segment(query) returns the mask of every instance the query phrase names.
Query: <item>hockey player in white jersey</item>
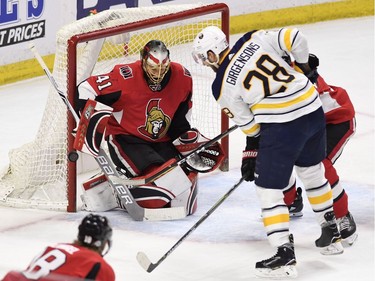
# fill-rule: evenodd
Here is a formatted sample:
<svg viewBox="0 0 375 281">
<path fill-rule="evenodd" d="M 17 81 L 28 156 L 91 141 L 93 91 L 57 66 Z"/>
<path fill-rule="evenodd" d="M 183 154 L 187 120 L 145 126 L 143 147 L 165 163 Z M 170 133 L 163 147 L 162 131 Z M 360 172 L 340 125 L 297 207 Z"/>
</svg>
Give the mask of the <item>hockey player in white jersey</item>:
<svg viewBox="0 0 375 281">
<path fill-rule="evenodd" d="M 254 181 L 261 206 L 263 222 L 270 244 L 277 247 L 277 252 L 273 257 L 256 263 L 256 274 L 260 277 L 293 277 L 297 276 L 295 251 L 293 237 L 289 230 L 289 212 L 284 200 L 283 190 L 290 185 L 291 176 L 294 167 L 305 188 L 310 203 L 322 231 L 321 235 L 314 243 L 320 248 L 322 254 L 339 254 L 343 252 L 340 234 L 332 207 L 333 203 L 331 187 L 324 176 L 324 168 L 322 161 L 325 157 L 325 120 L 321 102 L 313 84 L 318 74 L 310 70 L 308 63 L 309 51 L 307 40 L 297 28 L 285 28 L 275 31 L 252 31 L 245 34 L 230 49 L 225 35 L 219 28 L 211 26 L 202 30 L 196 37 L 193 44 L 193 56 L 196 62 L 212 68 L 217 73 L 212 85 L 213 95 L 229 118 L 238 125 L 247 136 L 247 144 L 243 156 L 241 171 L 246 181 Z M 281 58 L 286 55 L 292 56 L 296 62 L 295 69 Z"/>
</svg>

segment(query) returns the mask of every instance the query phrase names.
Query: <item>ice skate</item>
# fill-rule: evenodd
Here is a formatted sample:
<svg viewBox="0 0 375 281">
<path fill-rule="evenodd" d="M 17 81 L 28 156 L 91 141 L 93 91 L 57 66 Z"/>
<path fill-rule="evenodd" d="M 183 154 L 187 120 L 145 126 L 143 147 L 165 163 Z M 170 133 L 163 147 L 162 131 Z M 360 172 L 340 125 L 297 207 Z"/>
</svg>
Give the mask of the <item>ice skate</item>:
<svg viewBox="0 0 375 281">
<path fill-rule="evenodd" d="M 303 204 L 302 191 L 301 187 L 298 187 L 296 191 L 296 197 L 292 205 L 288 206 L 290 217 L 302 217 L 303 215 L 303 211 L 302 213 L 303 208 Z"/>
<path fill-rule="evenodd" d="M 321 248 L 321 254 L 326 255 L 334 255 L 343 253 L 344 249 L 341 243 L 342 238 L 338 229 L 333 210 L 324 215 L 326 222 L 322 224 L 322 232 L 320 237 L 315 242 L 317 247 Z"/>
<path fill-rule="evenodd" d="M 337 219 L 338 223 L 339 230 L 343 241 L 342 241 L 344 245 L 351 246 L 354 244 L 358 237 L 358 235 L 356 232 L 356 224 L 353 217 L 349 211 L 348 214 L 345 216 L 341 218 Z"/>
<path fill-rule="evenodd" d="M 273 279 L 294 278 L 298 276 L 296 268 L 296 260 L 294 250 L 294 243 L 292 233 L 289 237 L 290 242 L 282 245 L 283 246 L 278 247 L 277 252 L 274 256 L 270 258 L 256 263 L 256 267 L 255 276 L 262 278 Z"/>
</svg>

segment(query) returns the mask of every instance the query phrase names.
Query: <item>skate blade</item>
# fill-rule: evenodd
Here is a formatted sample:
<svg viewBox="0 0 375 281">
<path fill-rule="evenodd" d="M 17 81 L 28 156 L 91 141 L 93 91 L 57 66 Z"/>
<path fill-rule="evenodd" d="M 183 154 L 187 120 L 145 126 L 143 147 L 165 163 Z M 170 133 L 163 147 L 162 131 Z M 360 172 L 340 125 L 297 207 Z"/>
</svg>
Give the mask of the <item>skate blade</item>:
<svg viewBox="0 0 375 281">
<path fill-rule="evenodd" d="M 348 247 L 352 246 L 356 242 L 358 238 L 358 234 L 356 233 L 355 233 L 350 236 L 342 240 L 342 243 L 344 247 Z"/>
<path fill-rule="evenodd" d="M 289 266 L 284 266 L 276 269 L 260 268 L 262 269 L 257 268 L 255 271 L 255 276 L 258 278 L 264 278 L 277 280 L 278 279 L 283 279 L 296 278 L 298 275 L 298 273 L 295 265 L 287 265 Z"/>
<path fill-rule="evenodd" d="M 337 241 L 337 242 L 331 244 L 323 248 L 321 248 L 320 253 L 324 255 L 335 255 L 342 254 L 344 251 L 343 245 L 342 245 L 341 241 Z"/>
<path fill-rule="evenodd" d="M 300 212 L 291 213 L 289 214 L 290 218 L 299 218 L 303 216 L 303 212 L 302 211 Z"/>
</svg>

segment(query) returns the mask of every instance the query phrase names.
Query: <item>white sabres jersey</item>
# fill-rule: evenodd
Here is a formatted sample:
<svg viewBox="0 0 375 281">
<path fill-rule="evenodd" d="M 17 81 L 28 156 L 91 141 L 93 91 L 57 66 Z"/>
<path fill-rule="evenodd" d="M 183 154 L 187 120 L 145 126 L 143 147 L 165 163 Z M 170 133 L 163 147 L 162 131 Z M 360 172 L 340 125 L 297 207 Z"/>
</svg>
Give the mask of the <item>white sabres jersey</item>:
<svg viewBox="0 0 375 281">
<path fill-rule="evenodd" d="M 268 31 L 260 30 L 247 33 L 238 40 L 222 62 L 212 85 L 213 95 L 230 119 L 239 126 L 247 136 L 256 136 L 259 132 L 259 123 L 281 123 L 291 121 L 316 110 L 321 106 L 319 95 L 314 86 L 305 75 L 292 68 L 282 57 L 286 55 L 292 56 L 298 63 L 307 63 L 309 52 L 306 40 L 297 28 L 284 28 L 277 31 Z"/>
</svg>

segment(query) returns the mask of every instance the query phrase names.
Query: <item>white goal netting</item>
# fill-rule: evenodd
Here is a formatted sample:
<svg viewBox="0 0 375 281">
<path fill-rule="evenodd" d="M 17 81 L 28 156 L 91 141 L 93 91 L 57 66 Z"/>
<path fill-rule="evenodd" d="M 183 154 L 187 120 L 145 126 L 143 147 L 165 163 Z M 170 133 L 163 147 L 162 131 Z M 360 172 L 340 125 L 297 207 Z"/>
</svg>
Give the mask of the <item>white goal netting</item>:
<svg viewBox="0 0 375 281">
<path fill-rule="evenodd" d="M 106 73 L 111 70 L 115 64 L 131 62 L 139 59 L 139 52 L 148 41 L 154 39 L 162 40 L 169 47 L 171 60 L 181 63 L 192 73 L 194 86 L 193 91 L 193 125 L 199 129 L 205 136 L 212 138 L 221 132 L 221 111 L 211 95 L 211 84 L 214 74 L 209 68 L 196 64 L 191 57 L 192 42 L 198 32 L 203 28 L 210 25 L 222 27 L 222 14 L 218 11 L 195 15 L 195 11 L 207 7 L 202 4 L 170 5 L 123 9 L 103 11 L 65 26 L 57 33 L 56 42 L 56 51 L 53 72 L 53 76 L 61 90 L 69 95 L 69 99 L 73 102 L 74 86 L 92 74 Z M 68 125 L 68 112 L 66 106 L 56 92 L 55 88 L 51 86 L 46 106 L 39 129 L 34 141 L 9 152 L 9 158 L 10 164 L 7 172 L 0 180 L 0 204 L 21 207 L 62 210 L 66 210 L 69 204 L 75 204 L 75 181 L 70 179 L 69 169 L 75 165 L 66 160 L 70 145 L 68 138 L 71 129 Z M 73 53 L 69 47 L 73 37 L 77 42 Z M 78 171 L 85 170 L 85 163 L 80 159 Z M 86 41 L 80 42 L 79 35 L 84 35 Z M 170 19 L 171 15 L 180 15 L 174 19 Z M 126 29 L 131 26 L 131 30 Z"/>
</svg>

